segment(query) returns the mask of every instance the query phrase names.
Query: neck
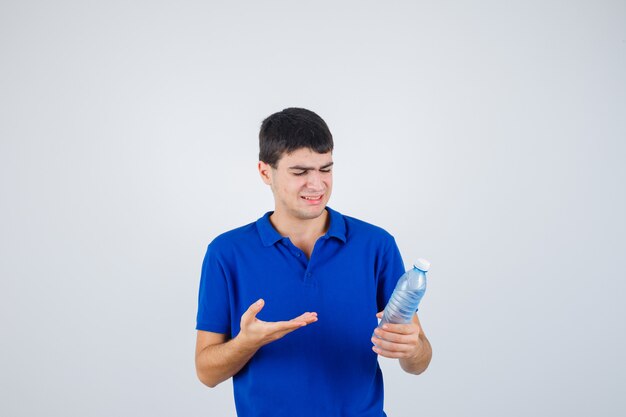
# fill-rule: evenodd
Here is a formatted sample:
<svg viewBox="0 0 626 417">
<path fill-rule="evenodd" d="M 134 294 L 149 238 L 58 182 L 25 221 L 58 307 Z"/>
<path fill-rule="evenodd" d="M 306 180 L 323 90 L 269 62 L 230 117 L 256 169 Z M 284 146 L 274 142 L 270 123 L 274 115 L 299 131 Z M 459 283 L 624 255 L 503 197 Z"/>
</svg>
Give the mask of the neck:
<svg viewBox="0 0 626 417">
<path fill-rule="evenodd" d="M 288 237 L 292 240 L 299 240 L 311 238 L 316 239 L 325 234 L 328 229 L 329 223 L 329 215 L 327 210 L 324 210 L 321 215 L 316 218 L 310 219 L 300 219 L 288 216 L 283 213 L 276 211 L 270 216 L 270 220 L 275 229 L 278 231 L 280 235 Z"/>
</svg>

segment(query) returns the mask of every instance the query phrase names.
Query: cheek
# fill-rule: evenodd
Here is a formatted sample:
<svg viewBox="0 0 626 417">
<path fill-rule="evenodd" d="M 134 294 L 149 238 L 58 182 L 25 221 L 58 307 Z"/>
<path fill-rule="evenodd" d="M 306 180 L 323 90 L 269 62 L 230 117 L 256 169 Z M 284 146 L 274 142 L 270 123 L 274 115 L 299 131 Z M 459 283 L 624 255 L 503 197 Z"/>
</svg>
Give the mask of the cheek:
<svg viewBox="0 0 626 417">
<path fill-rule="evenodd" d="M 284 194 L 293 195 L 291 194 L 295 195 L 299 194 L 300 190 L 305 186 L 305 182 L 301 181 L 289 181 L 282 184 L 281 189 Z"/>
</svg>

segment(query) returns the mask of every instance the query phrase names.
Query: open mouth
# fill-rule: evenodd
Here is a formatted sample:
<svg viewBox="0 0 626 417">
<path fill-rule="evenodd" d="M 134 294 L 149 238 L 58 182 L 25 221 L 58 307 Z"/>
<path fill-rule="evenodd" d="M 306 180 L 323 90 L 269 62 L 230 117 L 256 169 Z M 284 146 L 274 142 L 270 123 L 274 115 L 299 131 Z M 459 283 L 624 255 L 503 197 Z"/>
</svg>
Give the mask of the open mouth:
<svg viewBox="0 0 626 417">
<path fill-rule="evenodd" d="M 309 201 L 321 201 L 323 197 L 323 195 L 318 195 L 320 196 L 301 196 L 301 198 L 306 200 Z"/>
</svg>

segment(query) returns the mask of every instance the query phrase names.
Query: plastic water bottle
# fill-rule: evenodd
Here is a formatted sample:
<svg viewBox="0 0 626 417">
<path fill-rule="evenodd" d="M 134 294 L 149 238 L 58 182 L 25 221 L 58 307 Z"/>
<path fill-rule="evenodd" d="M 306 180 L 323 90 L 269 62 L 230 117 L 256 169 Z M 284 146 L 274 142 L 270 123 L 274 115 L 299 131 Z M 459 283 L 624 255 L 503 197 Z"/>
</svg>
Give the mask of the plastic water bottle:
<svg viewBox="0 0 626 417">
<path fill-rule="evenodd" d="M 426 274 L 430 267 L 430 262 L 424 259 L 419 259 L 414 262 L 413 268 L 407 271 L 400 277 L 389 301 L 384 310 L 382 319 L 379 325 L 379 327 L 386 323 L 410 323 L 426 290 L 427 281 Z"/>
</svg>

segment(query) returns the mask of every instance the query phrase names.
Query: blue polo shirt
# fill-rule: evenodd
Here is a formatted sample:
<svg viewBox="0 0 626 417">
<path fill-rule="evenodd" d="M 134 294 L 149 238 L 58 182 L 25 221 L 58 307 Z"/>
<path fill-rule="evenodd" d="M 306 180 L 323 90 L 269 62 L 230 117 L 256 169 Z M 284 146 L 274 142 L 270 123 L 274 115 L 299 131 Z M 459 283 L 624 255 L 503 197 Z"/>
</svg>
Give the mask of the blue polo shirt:
<svg viewBox="0 0 626 417">
<path fill-rule="evenodd" d="M 199 293 L 197 329 L 235 336 L 240 332 L 240 318 L 250 305 L 262 297 L 266 304 L 256 317 L 265 321 L 280 321 L 292 319 L 307 311 L 318 312 L 318 321 L 288 334 L 282 338 L 260 348 L 247 364 L 233 377 L 235 403 L 238 417 L 383 417 L 383 381 L 376 354 L 372 350 L 371 335 L 377 324 L 376 313 L 384 309 L 398 279 L 404 272 L 404 266 L 394 238 L 383 229 L 327 208 L 330 218 L 329 230 L 316 242 L 310 259 L 286 237 L 281 236 L 269 222 L 270 211 L 255 222 L 220 235 L 209 244 L 203 264 Z"/>
</svg>

